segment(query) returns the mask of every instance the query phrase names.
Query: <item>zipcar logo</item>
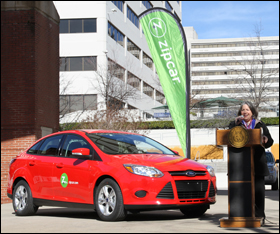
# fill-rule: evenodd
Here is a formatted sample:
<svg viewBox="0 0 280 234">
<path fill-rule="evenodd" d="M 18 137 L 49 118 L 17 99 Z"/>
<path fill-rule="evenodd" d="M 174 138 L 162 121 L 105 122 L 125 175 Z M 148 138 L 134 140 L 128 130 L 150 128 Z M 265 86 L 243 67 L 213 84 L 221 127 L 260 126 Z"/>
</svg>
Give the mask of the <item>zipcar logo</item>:
<svg viewBox="0 0 280 234">
<path fill-rule="evenodd" d="M 149 30 L 153 36 L 159 38 L 163 37 L 166 33 L 166 29 L 167 30 L 165 22 L 162 19 L 158 18 L 154 18 L 150 20 L 149 25 Z"/>
</svg>

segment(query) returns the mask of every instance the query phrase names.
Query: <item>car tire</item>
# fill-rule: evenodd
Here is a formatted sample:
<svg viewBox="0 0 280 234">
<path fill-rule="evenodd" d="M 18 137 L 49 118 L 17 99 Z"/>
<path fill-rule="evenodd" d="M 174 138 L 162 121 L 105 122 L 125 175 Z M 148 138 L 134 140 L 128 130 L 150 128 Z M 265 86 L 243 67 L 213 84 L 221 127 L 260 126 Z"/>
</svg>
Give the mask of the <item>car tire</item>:
<svg viewBox="0 0 280 234">
<path fill-rule="evenodd" d="M 208 204 L 207 206 L 195 207 L 189 207 L 181 208 L 180 211 L 186 216 L 184 217 L 191 218 L 197 218 L 201 216 L 207 211 L 208 207 Z"/>
<path fill-rule="evenodd" d="M 29 186 L 26 181 L 22 180 L 16 184 L 14 189 L 13 192 L 13 207 L 16 215 L 19 216 L 24 216 L 33 215 L 37 212 L 38 208 L 38 206 L 34 205 L 33 200 L 32 194 Z"/>
<path fill-rule="evenodd" d="M 98 215 L 101 220 L 108 221 L 118 221 L 126 219 L 127 211 L 124 209 L 123 198 L 120 188 L 116 182 L 114 180 L 107 178 L 102 181 L 98 186 L 96 190 L 94 198 L 95 208 Z"/>
<path fill-rule="evenodd" d="M 278 177 L 274 183 L 273 183 L 271 188 L 273 189 L 271 190 L 278 190 Z"/>
</svg>

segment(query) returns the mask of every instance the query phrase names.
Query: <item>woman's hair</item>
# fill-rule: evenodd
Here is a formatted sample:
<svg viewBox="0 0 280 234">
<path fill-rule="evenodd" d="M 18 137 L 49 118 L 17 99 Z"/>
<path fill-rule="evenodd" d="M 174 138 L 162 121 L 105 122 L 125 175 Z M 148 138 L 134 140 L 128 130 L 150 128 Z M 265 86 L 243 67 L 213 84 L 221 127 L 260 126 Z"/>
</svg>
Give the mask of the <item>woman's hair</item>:
<svg viewBox="0 0 280 234">
<path fill-rule="evenodd" d="M 258 116 L 258 112 L 256 108 L 255 108 L 251 102 L 247 101 L 246 101 L 242 103 L 240 107 L 238 112 L 238 116 L 242 115 L 241 114 L 241 112 L 243 105 L 246 105 L 244 104 L 248 105 L 248 106 L 251 111 L 253 115 L 253 119 L 254 118 L 256 119 Z"/>
</svg>

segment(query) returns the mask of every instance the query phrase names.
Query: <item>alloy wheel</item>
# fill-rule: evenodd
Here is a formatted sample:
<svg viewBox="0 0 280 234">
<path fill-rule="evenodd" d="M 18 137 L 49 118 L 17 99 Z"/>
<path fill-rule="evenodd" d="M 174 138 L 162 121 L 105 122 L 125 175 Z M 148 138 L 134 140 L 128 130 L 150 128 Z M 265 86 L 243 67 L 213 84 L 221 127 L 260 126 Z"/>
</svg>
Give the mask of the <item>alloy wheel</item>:
<svg viewBox="0 0 280 234">
<path fill-rule="evenodd" d="M 104 216 L 108 216 L 112 214 L 115 209 L 116 205 L 116 194 L 113 188 L 109 185 L 104 185 L 106 186 L 103 186 L 98 195 L 98 204 L 100 211 Z"/>
<path fill-rule="evenodd" d="M 15 201 L 14 199 L 16 209 L 20 211 L 24 210 L 27 204 L 28 194 L 27 189 L 23 186 L 22 185 L 18 187 L 15 193 Z"/>
</svg>

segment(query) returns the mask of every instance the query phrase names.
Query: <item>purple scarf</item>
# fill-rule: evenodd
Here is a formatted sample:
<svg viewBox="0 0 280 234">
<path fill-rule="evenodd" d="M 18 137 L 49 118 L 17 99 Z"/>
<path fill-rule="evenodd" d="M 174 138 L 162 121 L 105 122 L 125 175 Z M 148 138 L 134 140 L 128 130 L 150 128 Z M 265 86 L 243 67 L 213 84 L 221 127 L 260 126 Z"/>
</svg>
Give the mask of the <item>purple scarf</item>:
<svg viewBox="0 0 280 234">
<path fill-rule="evenodd" d="M 242 120 L 242 124 L 247 128 L 245 129 L 254 129 L 256 120 L 254 118 L 250 123 L 248 126 L 244 120 Z"/>
</svg>

